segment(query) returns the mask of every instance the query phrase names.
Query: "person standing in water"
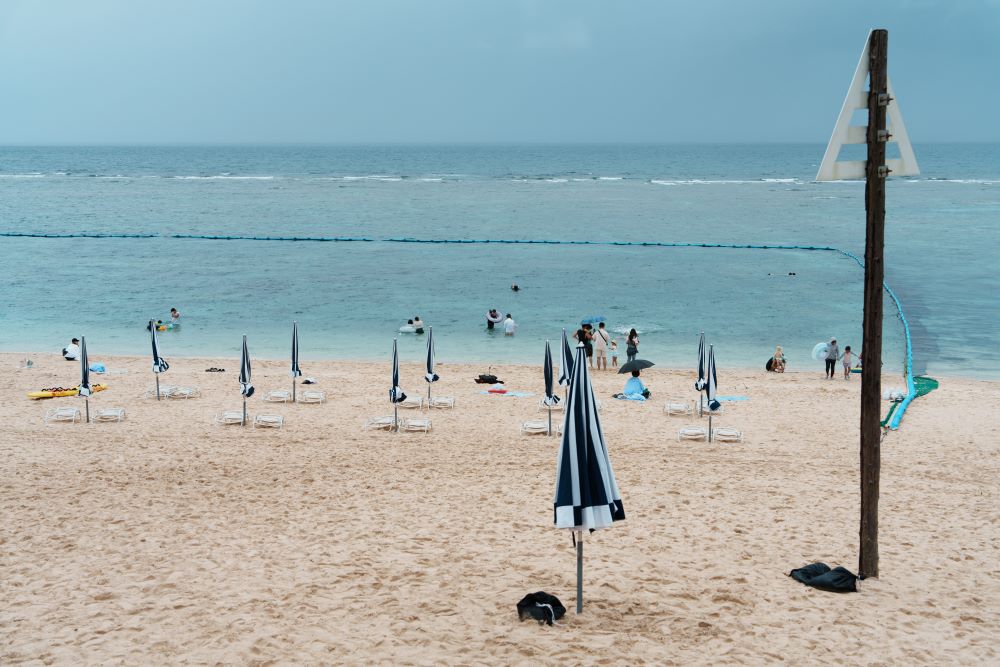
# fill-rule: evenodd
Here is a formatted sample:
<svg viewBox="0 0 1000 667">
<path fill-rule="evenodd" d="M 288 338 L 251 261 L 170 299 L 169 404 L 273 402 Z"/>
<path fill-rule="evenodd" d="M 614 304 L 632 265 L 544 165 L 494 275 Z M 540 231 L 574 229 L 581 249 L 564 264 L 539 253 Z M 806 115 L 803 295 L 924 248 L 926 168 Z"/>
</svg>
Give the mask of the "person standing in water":
<svg viewBox="0 0 1000 667">
<path fill-rule="evenodd" d="M 419 315 L 413 317 L 412 323 L 416 334 L 424 334 L 424 324 Z"/>
<path fill-rule="evenodd" d="M 487 329 L 491 331 L 493 330 L 496 324 L 501 322 L 503 318 L 499 314 L 496 308 L 491 308 L 486 315 Z"/>
<path fill-rule="evenodd" d="M 631 328 L 626 340 L 626 351 L 627 361 L 631 361 L 635 360 L 637 356 L 639 340 L 637 332 L 635 328 Z"/>
<path fill-rule="evenodd" d="M 512 336 L 516 333 L 517 325 L 515 321 L 513 320 L 512 315 L 508 313 L 504 322 L 504 335 L 508 336 Z"/>
<path fill-rule="evenodd" d="M 172 307 L 170 310 L 171 323 L 175 325 L 179 324 L 180 314 L 177 309 Z"/>
</svg>

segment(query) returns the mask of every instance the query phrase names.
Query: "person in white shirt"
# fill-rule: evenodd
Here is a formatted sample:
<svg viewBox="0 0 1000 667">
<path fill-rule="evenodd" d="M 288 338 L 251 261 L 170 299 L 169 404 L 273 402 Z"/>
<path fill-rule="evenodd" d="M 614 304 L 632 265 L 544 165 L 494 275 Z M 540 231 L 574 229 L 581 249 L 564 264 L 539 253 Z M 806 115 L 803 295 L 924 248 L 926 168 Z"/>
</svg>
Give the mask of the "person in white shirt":
<svg viewBox="0 0 1000 667">
<path fill-rule="evenodd" d="M 508 336 L 512 336 L 516 333 L 517 325 L 509 312 L 505 319 L 503 324 L 504 328 L 504 334 Z"/>
<path fill-rule="evenodd" d="M 610 341 L 610 337 L 605 328 L 605 322 L 600 322 L 596 333 L 593 337 L 593 343 L 595 352 L 597 369 L 602 369 L 607 370 L 607 349 Z"/>
<path fill-rule="evenodd" d="M 79 343 L 79 339 L 73 338 L 70 344 L 62 350 L 64 359 L 68 361 L 75 361 L 79 360 L 80 350 Z"/>
</svg>

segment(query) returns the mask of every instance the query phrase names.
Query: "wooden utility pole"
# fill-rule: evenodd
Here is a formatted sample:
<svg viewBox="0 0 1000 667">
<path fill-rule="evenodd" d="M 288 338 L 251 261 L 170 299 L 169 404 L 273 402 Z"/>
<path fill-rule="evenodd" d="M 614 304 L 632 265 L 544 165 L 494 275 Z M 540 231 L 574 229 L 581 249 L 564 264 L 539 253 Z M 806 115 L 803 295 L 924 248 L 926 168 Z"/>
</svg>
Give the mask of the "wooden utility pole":
<svg viewBox="0 0 1000 667">
<path fill-rule="evenodd" d="M 883 29 L 872 30 L 869 41 L 869 82 L 865 202 L 866 206 L 866 229 L 861 404 L 860 435 L 860 531 L 859 576 L 878 577 L 878 509 L 880 476 L 882 332 L 884 267 L 883 260 L 885 208 L 885 182 L 888 172 L 885 162 L 888 136 L 886 129 L 886 113 L 888 104 L 887 61 L 888 31 Z"/>
</svg>

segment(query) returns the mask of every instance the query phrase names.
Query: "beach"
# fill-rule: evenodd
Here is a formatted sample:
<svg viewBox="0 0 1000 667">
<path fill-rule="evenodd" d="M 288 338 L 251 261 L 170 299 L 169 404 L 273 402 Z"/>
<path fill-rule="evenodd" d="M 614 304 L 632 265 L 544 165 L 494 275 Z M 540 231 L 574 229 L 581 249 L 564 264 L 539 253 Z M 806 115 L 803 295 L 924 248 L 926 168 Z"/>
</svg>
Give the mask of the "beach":
<svg viewBox="0 0 1000 667">
<path fill-rule="evenodd" d="M 838 595 L 807 588 L 785 575 L 816 560 L 857 570 L 859 378 L 823 380 L 821 367 L 778 375 L 719 366 L 719 395 L 747 397 L 726 403 L 715 424 L 743 430 L 743 443 L 677 442 L 676 429 L 708 420 L 664 414 L 665 398 L 695 400 L 692 371 L 656 367 L 642 374 L 654 398 L 644 403 L 612 400 L 625 378 L 611 373 L 592 373 L 602 423 L 627 519 L 585 538 L 584 614 L 575 615 L 575 557 L 569 532 L 552 528 L 552 505 L 558 437 L 519 435 L 520 422 L 538 418 L 543 376 L 538 365 L 494 365 L 491 371 L 528 397 L 488 395 L 471 380 L 487 367 L 439 360 L 434 395 L 456 397 L 455 409 L 431 411 L 431 433 L 364 432 L 366 418 L 388 414 L 389 363 L 302 360 L 302 369 L 329 398 L 324 404 L 268 404 L 258 399 L 266 390 L 290 388 L 287 361 L 255 361 L 249 412 L 284 415 L 283 430 L 213 425 L 215 413 L 241 408 L 236 358 L 171 357 L 163 383 L 200 386 L 201 398 L 163 401 L 141 397 L 153 383 L 149 357 L 97 357 L 113 372 L 95 379 L 110 385 L 91 399 L 91 407 L 124 407 L 128 418 L 120 423 L 43 425 L 43 415 L 52 405 L 84 407 L 82 398 L 30 401 L 27 391 L 76 384 L 79 368 L 53 354 L 33 355 L 33 369 L 17 369 L 21 354 L 0 353 L 0 513 L 4 517 L 0 557 L 0 662 L 7 664 L 773 664 L 985 664 L 998 662 L 1000 611 L 998 480 L 1000 440 L 993 415 L 1000 406 L 1000 383 L 943 377 L 939 389 L 913 402 L 899 429 L 882 440 L 879 579 L 859 582 L 859 593 Z M 525 594 L 543 589 L 571 609 L 556 628 L 518 621 L 515 605 Z M 400 384 L 408 394 L 426 394 L 422 364 L 402 363 Z M 902 385 L 898 374 L 885 375 L 883 388 Z"/>
</svg>

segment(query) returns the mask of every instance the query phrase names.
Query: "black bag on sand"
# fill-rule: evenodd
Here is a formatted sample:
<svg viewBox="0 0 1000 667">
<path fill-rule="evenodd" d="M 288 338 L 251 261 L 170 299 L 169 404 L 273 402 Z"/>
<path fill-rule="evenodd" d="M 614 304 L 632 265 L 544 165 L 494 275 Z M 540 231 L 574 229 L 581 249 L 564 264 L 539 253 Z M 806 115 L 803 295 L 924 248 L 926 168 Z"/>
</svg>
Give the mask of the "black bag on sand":
<svg viewBox="0 0 1000 667">
<path fill-rule="evenodd" d="M 792 570 L 788 575 L 806 585 L 822 590 L 841 593 L 852 592 L 857 592 L 856 583 L 859 577 L 842 567 L 831 568 L 824 563 L 814 563 L 804 567 Z"/>
<path fill-rule="evenodd" d="M 541 624 L 545 623 L 550 626 L 565 615 L 566 609 L 558 598 L 543 591 L 539 591 L 525 596 L 517 605 L 517 609 L 520 622 L 530 617 L 536 620 Z"/>
<path fill-rule="evenodd" d="M 476 383 L 483 384 L 503 384 L 503 381 L 498 379 L 497 376 L 490 374 L 481 374 L 475 380 Z"/>
</svg>

